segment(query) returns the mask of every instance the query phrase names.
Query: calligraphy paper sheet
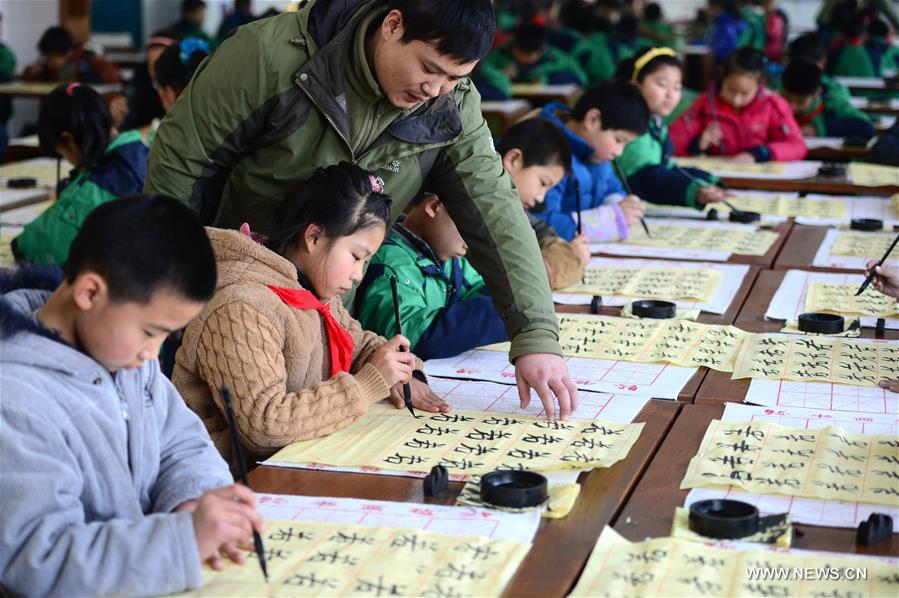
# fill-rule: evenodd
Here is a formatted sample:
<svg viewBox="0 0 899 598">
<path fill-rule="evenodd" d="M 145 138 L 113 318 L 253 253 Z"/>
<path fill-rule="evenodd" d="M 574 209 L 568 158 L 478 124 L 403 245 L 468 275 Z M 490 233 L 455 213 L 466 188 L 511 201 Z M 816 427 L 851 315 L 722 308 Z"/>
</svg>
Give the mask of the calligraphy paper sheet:
<svg viewBox="0 0 899 598">
<path fill-rule="evenodd" d="M 858 196 L 834 198 L 834 196 L 809 194 L 804 199 L 808 201 L 817 201 L 822 200 L 841 201 L 847 214 L 841 219 L 827 217 L 822 215 L 799 214 L 795 220 L 800 224 L 826 226 L 848 226 L 851 220 L 863 218 L 882 220 L 887 230 L 892 230 L 893 226 L 899 224 L 899 214 L 894 203 L 888 198 L 880 196 Z"/>
<path fill-rule="evenodd" d="M 257 493 L 257 510 L 264 519 L 300 521 L 409 529 L 423 529 L 442 535 L 469 536 L 482 536 L 495 540 L 508 540 L 527 543 L 532 542 L 540 522 L 539 514 L 531 513 L 523 514 L 503 512 L 479 508 L 333 497 L 284 495 Z"/>
<path fill-rule="evenodd" d="M 816 254 L 812 265 L 822 267 L 863 270 L 868 260 L 878 260 L 886 251 L 895 236 L 891 233 L 861 232 L 836 230 L 830 229 L 826 234 Z M 899 266 L 899 252 L 895 252 L 884 262 L 894 267 Z"/>
<path fill-rule="evenodd" d="M 894 506 L 856 502 L 838 501 L 752 493 L 730 486 L 726 489 L 692 489 L 686 498 L 685 508 L 700 500 L 730 498 L 753 504 L 764 514 L 789 513 L 795 522 L 821 526 L 855 528 L 873 512 L 885 513 L 892 516 L 894 521 L 894 530 L 899 531 L 899 502 Z M 768 421 L 792 428 L 815 429 L 836 425 L 850 432 L 862 434 L 883 434 L 896 435 L 899 431 L 899 419 L 894 415 L 888 416 L 846 412 L 830 412 L 798 408 L 769 408 L 727 403 L 721 421 Z"/>
<path fill-rule="evenodd" d="M 736 354 L 747 333 L 732 326 L 717 326 L 681 320 L 659 320 L 649 319 L 635 320 L 626 318 L 575 314 L 563 314 L 559 316 L 560 342 L 563 354 L 568 356 L 601 359 L 617 359 L 649 363 L 662 362 L 688 367 L 707 367 L 722 371 L 732 371 Z M 508 343 L 502 343 L 484 348 L 508 352 Z"/>
<path fill-rule="evenodd" d="M 894 166 L 887 166 L 868 163 L 852 162 L 849 166 L 848 178 L 856 185 L 863 186 L 899 186 L 899 169 Z"/>
<path fill-rule="evenodd" d="M 9 179 L 24 178 L 32 178 L 36 179 L 38 187 L 54 188 L 57 180 L 57 160 L 52 158 L 35 158 L 8 164 L 0 165 L 0 186 L 5 187 Z M 62 162 L 60 175 L 65 178 L 71 166 L 68 162 Z"/>
<path fill-rule="evenodd" d="M 899 306 L 896 299 L 882 294 L 870 286 L 860 295 L 856 295 L 861 284 L 813 282 L 808 285 L 804 309 L 808 312 L 827 312 L 839 314 L 862 315 L 875 317 L 885 317 L 899 314 Z"/>
<path fill-rule="evenodd" d="M 616 396 L 649 397 L 660 399 L 676 399 L 683 388 L 697 372 L 697 368 L 686 368 L 663 364 L 645 364 L 616 360 L 604 360 L 563 356 L 573 382 L 578 389 L 615 394 Z M 508 359 L 508 354 L 497 350 L 475 349 L 450 358 L 428 360 L 425 364 L 425 372 L 429 377 L 434 376 L 490 381 L 515 386 L 515 369 Z M 531 403 L 540 402 L 532 395 Z"/>
<path fill-rule="evenodd" d="M 251 596 L 273 595 L 312 596 L 495 596 L 501 593 L 528 552 L 530 544 L 471 536 L 446 536 L 416 529 L 400 529 L 311 522 L 269 520 L 264 534 L 265 554 L 270 580 L 266 582 L 252 552 L 244 565 L 228 564 L 219 573 L 205 566 L 203 587 L 194 595 Z"/>
<path fill-rule="evenodd" d="M 645 202 L 646 215 L 651 217 L 672 218 L 683 218 L 702 221 L 707 220 L 712 209 L 718 213 L 718 220 L 728 221 L 729 208 L 723 203 L 719 202 L 705 205 L 702 210 L 685 206 L 662 205 Z M 733 204 L 732 198 L 743 198 L 747 201 L 756 202 L 765 205 L 775 201 L 779 196 L 791 200 L 799 199 L 798 193 L 788 193 L 742 190 L 729 190 L 727 200 Z M 761 216 L 760 224 L 773 225 L 788 220 L 787 216 L 760 212 Z"/>
<path fill-rule="evenodd" d="M 780 194 L 771 197 L 737 194 L 727 200 L 739 210 L 760 213 L 758 214 L 794 218 L 803 218 L 814 220 L 841 222 L 847 222 L 846 199 L 824 196 L 799 197 Z M 724 214 L 729 214 L 730 210 L 725 204 L 707 204 L 706 211 L 713 208 Z"/>
<path fill-rule="evenodd" d="M 632 544 L 607 526 L 600 535 L 582 574 L 570 597 L 624 596 L 692 597 L 705 595 L 723 597 L 764 596 L 830 597 L 895 596 L 899 588 L 895 561 L 834 554 L 760 549 L 756 547 L 739 550 L 716 547 L 691 541 L 671 538 L 658 538 Z M 780 579 L 754 579 L 751 573 L 760 569 L 780 569 L 788 572 L 799 571 L 794 575 L 785 575 Z M 819 578 L 809 574 L 801 575 L 808 568 L 821 573 Z"/>
<path fill-rule="evenodd" d="M 827 382 L 866 386 L 876 386 L 881 379 L 896 379 L 899 375 L 899 343 L 861 339 L 814 337 L 803 337 L 781 334 L 750 334 L 740 348 L 732 378 L 776 379 Z"/>
<path fill-rule="evenodd" d="M 816 175 L 822 164 L 820 161 L 806 161 L 774 162 L 743 164 L 735 162 L 728 158 L 677 157 L 676 162 L 678 166 L 698 168 L 711 173 L 719 177 L 744 178 L 775 180 L 790 180 L 808 178 Z"/>
<path fill-rule="evenodd" d="M 836 425 L 821 429 L 790 428 L 763 421 L 725 422 L 714 419 L 707 430 L 697 454 L 691 460 L 680 488 L 736 486 L 748 491 L 802 497 L 894 505 L 899 504 L 899 436 L 883 434 L 867 435 L 847 432 Z"/>
<path fill-rule="evenodd" d="M 599 265 L 591 261 L 585 270 L 583 282 L 559 291 L 565 293 L 596 295 L 619 295 L 635 298 L 685 299 L 706 302 L 713 297 L 722 278 L 722 272 L 709 268 L 686 268 L 670 266 L 610 266 L 606 264 Z"/>
<path fill-rule="evenodd" d="M 765 380 L 753 379 L 744 400 L 746 403 L 777 408 L 804 408 L 814 410 L 855 413 L 860 415 L 875 414 L 899 414 L 899 394 L 877 387 L 814 382 L 802 382 L 782 380 Z"/>
<path fill-rule="evenodd" d="M 646 296 L 634 295 L 636 299 L 657 298 L 672 301 L 680 308 L 695 309 L 714 314 L 724 314 L 728 310 L 750 269 L 748 265 L 738 264 L 695 262 L 677 262 L 661 260 L 626 259 L 620 258 L 592 257 L 587 268 L 601 269 L 606 268 L 648 268 L 669 267 L 688 270 L 716 270 L 722 276 L 713 294 L 708 301 L 682 300 L 656 293 L 654 296 Z M 559 304 L 572 305 L 589 305 L 593 295 L 575 294 L 559 291 L 553 294 L 554 301 Z M 602 294 L 603 306 L 622 306 L 633 299 L 622 295 Z"/>
<path fill-rule="evenodd" d="M 799 314 L 811 311 L 826 311 L 847 315 L 859 315 L 862 327 L 875 327 L 877 316 L 860 314 L 862 307 L 871 312 L 889 309 L 890 304 L 896 309 L 896 300 L 881 294 L 870 286 L 859 298 L 853 296 L 864 281 L 864 275 L 858 274 L 819 272 L 812 272 L 797 270 L 788 270 L 766 310 L 765 318 L 779 320 L 796 320 Z M 813 285 L 826 285 L 830 292 L 826 295 L 817 294 L 812 300 L 809 292 Z M 885 322 L 886 328 L 899 329 L 899 318 L 886 317 Z M 859 304 L 857 299 L 864 299 L 864 303 Z M 832 294 L 839 290 L 839 295 Z M 825 290 L 822 286 L 818 290 Z"/>
<path fill-rule="evenodd" d="M 451 474 L 482 474 L 497 469 L 526 469 L 544 471 L 610 466 L 625 457 L 642 430 L 643 424 L 622 424 L 600 421 L 550 421 L 538 418 L 459 411 L 446 414 L 420 414 L 413 418 L 406 411 L 379 404 L 374 406 L 357 422 L 326 437 L 291 444 L 276 453 L 271 460 L 282 463 L 318 463 L 342 466 L 372 466 L 387 470 L 429 472 L 434 465 L 444 465 Z"/>
<path fill-rule="evenodd" d="M 651 232 L 650 238 L 640 226 L 631 227 L 628 239 L 622 242 L 608 243 L 594 243 L 590 245 L 591 252 L 618 255 L 725 261 L 733 254 L 752 255 L 765 255 L 779 237 L 778 233 L 759 229 L 753 225 L 712 222 L 700 222 L 680 223 L 670 220 L 647 218 L 645 220 Z"/>
</svg>

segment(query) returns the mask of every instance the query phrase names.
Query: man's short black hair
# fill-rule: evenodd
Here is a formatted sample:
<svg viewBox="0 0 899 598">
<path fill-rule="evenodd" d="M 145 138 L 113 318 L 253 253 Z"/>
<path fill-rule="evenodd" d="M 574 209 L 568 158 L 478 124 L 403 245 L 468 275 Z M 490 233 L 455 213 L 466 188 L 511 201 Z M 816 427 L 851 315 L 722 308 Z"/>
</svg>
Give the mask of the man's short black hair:
<svg viewBox="0 0 899 598">
<path fill-rule="evenodd" d="M 875 18 L 869 22 L 867 29 L 868 35 L 872 37 L 887 37 L 890 31 L 889 26 L 883 19 Z"/>
<path fill-rule="evenodd" d="M 182 15 L 190 14 L 202 9 L 206 8 L 206 3 L 202 0 L 182 0 L 181 7 Z"/>
<path fill-rule="evenodd" d="M 791 61 L 786 67 L 782 76 L 782 83 L 784 91 L 800 96 L 811 96 L 817 93 L 821 87 L 823 74 L 818 64 L 808 59 L 803 58 L 798 60 Z"/>
<path fill-rule="evenodd" d="M 571 150 L 566 136 L 554 123 L 542 118 L 531 118 L 518 123 L 509 128 L 500 139 L 496 149 L 502 157 L 512 149 L 519 149 L 522 154 L 524 167 L 537 166 L 561 166 L 567 174 L 571 168 Z"/>
<path fill-rule="evenodd" d="M 660 5 L 655 2 L 651 2 L 644 7 L 643 14 L 643 18 L 647 21 L 651 22 L 655 22 L 661 20 L 662 16 L 662 10 Z"/>
<path fill-rule="evenodd" d="M 440 54 L 454 57 L 460 65 L 482 59 L 490 51 L 494 37 L 496 22 L 491 0 L 389 0 L 388 10 L 397 10 L 402 13 L 404 30 L 402 42 L 419 41 L 436 44 L 436 49 Z"/>
<path fill-rule="evenodd" d="M 546 48 L 548 35 L 545 27 L 541 25 L 533 23 L 524 23 L 515 28 L 514 35 L 514 47 L 522 52 L 531 53 L 540 51 Z"/>
<path fill-rule="evenodd" d="M 826 51 L 823 42 L 817 33 L 811 32 L 799 36 L 790 42 L 787 49 L 787 53 L 789 61 L 805 58 L 817 62 L 826 59 Z"/>
<path fill-rule="evenodd" d="M 57 55 L 65 55 L 75 47 L 75 43 L 73 38 L 69 31 L 62 27 L 58 26 L 54 26 L 47 29 L 42 35 L 38 43 L 38 50 L 44 56 L 52 54 Z"/>
<path fill-rule="evenodd" d="M 847 38 L 857 38 L 862 36 L 865 32 L 865 23 L 864 16 L 860 13 L 850 15 L 838 25 L 838 29 L 843 36 Z"/>
<path fill-rule="evenodd" d="M 122 198 L 100 205 L 87 216 L 71 245 L 64 271 L 67 282 L 71 283 L 83 272 L 92 271 L 103 277 L 108 287 L 110 300 L 119 303 L 125 302 L 148 303 L 156 291 L 167 291 L 194 302 L 207 302 L 214 294 L 216 283 L 216 262 L 209 240 L 204 229 L 189 208 L 171 197 L 158 194 L 140 194 Z"/>
<path fill-rule="evenodd" d="M 595 108 L 600 111 L 602 127 L 605 131 L 611 129 L 629 131 L 641 136 L 647 129 L 650 116 L 649 108 L 640 90 L 628 81 L 614 80 L 609 80 L 600 83 L 586 91 L 578 100 L 572 112 L 572 116 L 577 120 L 583 120 L 589 110 Z"/>
</svg>

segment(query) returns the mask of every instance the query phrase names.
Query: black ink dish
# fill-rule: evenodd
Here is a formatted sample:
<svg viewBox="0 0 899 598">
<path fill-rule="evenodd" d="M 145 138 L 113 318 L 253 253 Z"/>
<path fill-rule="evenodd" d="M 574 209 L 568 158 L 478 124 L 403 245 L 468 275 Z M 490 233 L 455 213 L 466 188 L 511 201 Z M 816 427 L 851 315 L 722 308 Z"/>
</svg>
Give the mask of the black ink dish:
<svg viewBox="0 0 899 598">
<path fill-rule="evenodd" d="M 631 306 L 633 315 L 641 318 L 660 319 L 670 319 L 676 317 L 676 305 L 672 302 L 656 300 L 640 300 L 632 302 Z"/>
<path fill-rule="evenodd" d="M 536 472 L 519 470 L 496 470 L 481 477 L 481 498 L 484 502 L 498 506 L 514 508 L 534 507 L 542 504 L 548 500 L 548 485 L 546 477 Z"/>
<path fill-rule="evenodd" d="M 798 315 L 798 327 L 800 331 L 811 333 L 824 334 L 836 334 L 844 332 L 845 322 L 843 317 L 835 314 L 810 312 Z"/>
<path fill-rule="evenodd" d="M 850 227 L 852 230 L 865 231 L 879 231 L 883 230 L 884 224 L 882 220 L 870 218 L 857 218 L 851 220 Z"/>
</svg>

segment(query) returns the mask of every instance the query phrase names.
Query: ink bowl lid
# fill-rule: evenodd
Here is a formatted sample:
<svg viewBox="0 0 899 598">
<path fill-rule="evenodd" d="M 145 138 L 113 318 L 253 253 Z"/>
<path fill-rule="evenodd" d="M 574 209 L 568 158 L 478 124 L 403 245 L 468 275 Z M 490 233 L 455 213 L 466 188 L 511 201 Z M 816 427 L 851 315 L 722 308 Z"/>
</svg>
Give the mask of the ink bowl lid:
<svg viewBox="0 0 899 598">
<path fill-rule="evenodd" d="M 852 230 L 865 231 L 881 231 L 884 227 L 884 223 L 881 219 L 865 218 L 857 218 L 851 220 L 850 227 Z"/>
<path fill-rule="evenodd" d="M 658 300 L 638 300 L 631 303 L 631 308 L 633 315 L 643 318 L 658 319 L 670 319 L 675 317 L 677 308 L 675 304 L 671 302 Z"/>
<path fill-rule="evenodd" d="M 484 502 L 498 506 L 514 508 L 534 507 L 542 504 L 548 500 L 548 483 L 546 477 L 536 472 L 524 470 L 497 470 L 481 476 L 481 498 Z"/>
<path fill-rule="evenodd" d="M 730 222 L 747 223 L 757 222 L 761 220 L 761 213 L 750 211 L 731 211 L 728 217 Z"/>
<path fill-rule="evenodd" d="M 842 333 L 845 328 L 845 321 L 843 317 L 836 314 L 810 312 L 798 315 L 798 327 L 800 331 L 812 333 L 825 334 L 833 334 Z"/>
<path fill-rule="evenodd" d="M 731 539 L 743 538 L 757 533 L 759 529 L 759 510 L 754 506 L 745 502 L 728 499 L 711 499 L 694 502 L 689 508 L 689 530 L 708 538 Z"/>
</svg>

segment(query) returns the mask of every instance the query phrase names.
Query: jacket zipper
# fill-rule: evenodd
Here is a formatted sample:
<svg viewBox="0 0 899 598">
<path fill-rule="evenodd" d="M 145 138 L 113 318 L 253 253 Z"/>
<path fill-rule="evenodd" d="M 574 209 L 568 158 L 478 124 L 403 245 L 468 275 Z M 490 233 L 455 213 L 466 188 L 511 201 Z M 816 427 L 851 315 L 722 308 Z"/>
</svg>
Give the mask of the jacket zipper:
<svg viewBox="0 0 899 598">
<path fill-rule="evenodd" d="M 356 164 L 357 160 L 351 144 L 342 133 L 333 120 L 312 95 L 310 91 L 306 89 L 304 85 L 299 81 L 295 79 L 295 83 L 304 91 L 309 99 L 315 106 L 318 110 L 325 118 L 344 143 L 350 155 L 352 163 Z"/>
</svg>

